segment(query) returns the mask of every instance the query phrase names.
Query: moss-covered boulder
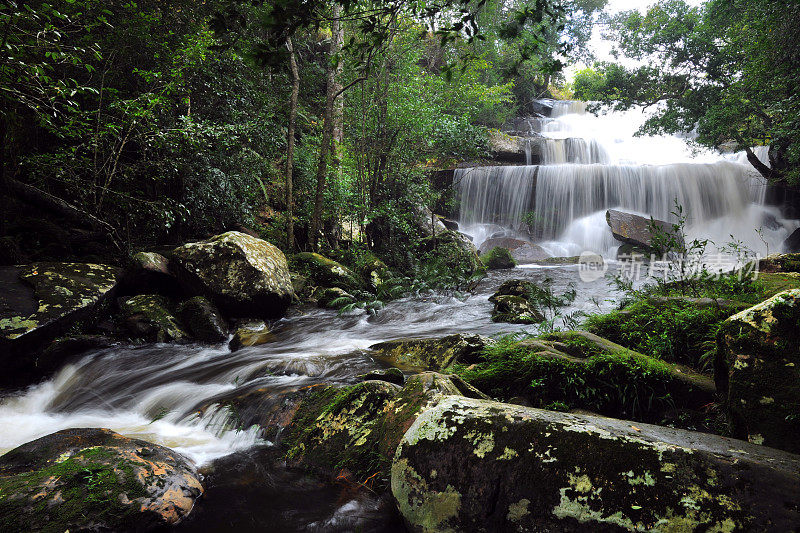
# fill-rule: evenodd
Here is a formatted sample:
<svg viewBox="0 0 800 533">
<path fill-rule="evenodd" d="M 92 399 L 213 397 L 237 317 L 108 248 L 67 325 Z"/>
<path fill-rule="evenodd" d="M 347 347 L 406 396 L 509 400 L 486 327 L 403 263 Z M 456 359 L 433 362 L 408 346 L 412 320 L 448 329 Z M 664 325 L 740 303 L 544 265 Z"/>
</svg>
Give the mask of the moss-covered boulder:
<svg viewBox="0 0 800 533">
<path fill-rule="evenodd" d="M 560 410 L 583 409 L 609 416 L 629 418 L 649 422 L 661 422 L 667 412 L 677 409 L 697 410 L 714 401 L 715 389 L 713 380 L 686 367 L 667 363 L 626 349 L 607 340 L 585 332 L 575 331 L 557 333 L 519 341 L 512 338 L 502 340 L 484 350 L 478 361 L 470 365 L 457 365 L 455 369 L 464 380 L 494 398 L 506 401 L 522 399 L 531 406 Z"/>
<path fill-rule="evenodd" d="M 410 531 L 430 533 L 452 531 L 656 531 L 668 532 L 717 531 L 792 531 L 800 521 L 800 456 L 711 435 L 598 417 L 553 412 L 450 395 L 420 415 L 405 434 L 391 465 L 391 490 Z"/>
<path fill-rule="evenodd" d="M 339 263 L 317 253 L 307 252 L 301 252 L 291 257 L 291 261 L 292 269 L 308 276 L 314 286 L 327 288 L 334 287 L 347 291 L 359 289 L 362 284 L 359 278 L 350 269 Z"/>
<path fill-rule="evenodd" d="M 67 429 L 25 444 L 0 457 L 0 531 L 32 531 L 58 533 L 69 531 L 149 531 L 176 524 L 191 511 L 195 501 L 204 491 L 196 468 L 185 458 L 169 449 L 140 440 L 126 438 L 105 429 Z"/>
<path fill-rule="evenodd" d="M 173 296 L 177 296 L 182 292 L 180 286 L 175 277 L 169 270 L 169 260 L 159 253 L 142 251 L 135 254 L 128 259 L 124 282 L 127 291 L 135 293 L 153 292 Z"/>
<path fill-rule="evenodd" d="M 466 279 L 483 271 L 483 265 L 473 243 L 464 235 L 453 231 L 447 230 L 432 236 L 423 238 L 420 242 L 420 249 L 422 262 L 427 264 L 436 266 L 442 272 L 461 279 Z"/>
<path fill-rule="evenodd" d="M 467 363 L 474 361 L 479 353 L 490 343 L 490 339 L 477 335 L 469 335 L 455 334 L 439 338 L 423 338 L 399 339 L 380 343 L 370 346 L 370 350 L 374 351 L 374 357 L 395 367 L 408 370 L 416 370 L 443 371 L 449 368 L 456 362 Z"/>
<path fill-rule="evenodd" d="M 361 276 L 366 282 L 369 288 L 373 291 L 377 291 L 382 287 L 395 276 L 389 267 L 380 259 L 372 253 L 368 253 L 360 262 L 359 269 Z"/>
<path fill-rule="evenodd" d="M 122 300 L 119 304 L 121 317 L 125 325 L 132 335 L 150 342 L 165 342 L 189 340 L 190 336 L 177 319 L 172 313 L 172 303 L 165 297 L 153 294 L 144 294 L 135 296 Z"/>
<path fill-rule="evenodd" d="M 291 463 L 318 471 L 347 477 L 376 486 L 387 484 L 390 464 L 400 440 L 419 414 L 449 395 L 469 394 L 473 396 L 481 394 L 460 381 L 454 382 L 450 377 L 431 372 L 410 376 L 402 388 L 384 381 L 366 381 L 354 386 L 343 387 L 337 386 L 320 387 L 305 393 L 301 402 L 294 411 L 290 426 L 286 430 L 287 456 Z"/>
<path fill-rule="evenodd" d="M 384 381 L 402 386 L 405 381 L 405 376 L 403 372 L 396 368 L 387 368 L 383 369 L 378 369 L 358 376 L 361 380 L 366 381 L 373 380 Z"/>
<path fill-rule="evenodd" d="M 98 316 L 117 290 L 121 271 L 117 268 L 105 265 L 73 263 L 38 263 L 29 265 L 4 267 L 0 268 L 0 361 L 4 356 L 14 358 L 20 354 L 33 352 L 41 348 L 68 329 L 81 322 L 87 323 Z M 8 371 L 20 366 L 36 365 L 36 361 L 12 359 L 2 363 Z"/>
<path fill-rule="evenodd" d="M 491 297 L 494 307 L 492 314 L 492 321 L 519 324 L 530 324 L 542 322 L 545 318 L 537 309 L 532 306 L 528 300 L 520 296 L 506 295 L 500 295 Z"/>
<path fill-rule="evenodd" d="M 800 253 L 788 253 L 786 254 L 773 254 L 766 257 L 759 261 L 759 271 L 769 273 L 777 273 L 800 272 Z"/>
<path fill-rule="evenodd" d="M 224 341 L 228 336 L 228 325 L 217 308 L 207 298 L 200 296 L 196 296 L 181 303 L 177 308 L 177 316 L 194 339 L 204 342 L 217 343 Z"/>
<path fill-rule="evenodd" d="M 264 344 L 275 341 L 275 337 L 268 324 L 263 321 L 247 321 L 238 325 L 235 329 L 231 340 L 229 344 L 230 350 L 235 351 L 244 347 L 250 347 Z"/>
<path fill-rule="evenodd" d="M 752 442 L 800 453 L 800 359 L 800 288 L 780 293 L 765 301 L 731 317 L 723 323 L 719 333 L 716 372 L 717 385 L 726 398 L 726 404 L 730 422 L 735 436 L 748 439 Z"/>
<path fill-rule="evenodd" d="M 293 289 L 286 259 L 280 249 L 265 241 L 240 232 L 231 231 L 201 242 L 186 244 L 174 250 L 170 260 L 170 269 L 189 290 L 206 296 L 229 316 L 274 318 L 282 315 L 290 304 L 293 296 Z"/>
<path fill-rule="evenodd" d="M 514 268 L 517 264 L 508 249 L 500 247 L 495 247 L 480 256 L 481 261 L 486 268 L 490 270 Z"/>
</svg>

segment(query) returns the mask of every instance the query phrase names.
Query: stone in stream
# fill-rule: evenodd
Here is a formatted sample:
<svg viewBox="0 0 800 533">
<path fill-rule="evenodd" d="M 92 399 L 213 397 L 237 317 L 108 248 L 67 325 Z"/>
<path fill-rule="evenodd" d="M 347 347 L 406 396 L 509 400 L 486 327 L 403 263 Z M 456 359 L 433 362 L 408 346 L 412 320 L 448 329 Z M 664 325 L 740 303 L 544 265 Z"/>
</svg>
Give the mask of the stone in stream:
<svg viewBox="0 0 800 533">
<path fill-rule="evenodd" d="M 405 376 L 403 372 L 396 368 L 389 368 L 376 370 L 358 376 L 358 378 L 364 381 L 374 380 L 383 381 L 403 386 L 405 380 Z"/>
<path fill-rule="evenodd" d="M 593 416 L 568 414 L 449 395 L 418 417 L 402 439 L 391 466 L 391 489 L 410 531 L 431 533 L 451 531 L 793 531 L 800 523 L 800 456 L 712 435 Z"/>
<path fill-rule="evenodd" d="M 127 438 L 106 429 L 68 429 L 46 436 L 23 445 L 0 457 L 0 531 L 36 531 L 58 533 L 69 531 L 91 531 L 140 532 L 158 530 L 177 523 L 190 513 L 196 500 L 204 491 L 195 467 L 188 459 L 167 448 L 136 439 Z"/>
<path fill-rule="evenodd" d="M 122 300 L 119 304 L 121 317 L 125 325 L 132 335 L 150 342 L 186 341 L 191 337 L 172 313 L 172 304 L 165 296 L 152 294 L 141 294 Z"/>
<path fill-rule="evenodd" d="M 40 367 L 33 356 L 21 359 L 19 355 L 34 353 L 78 323 L 88 323 L 99 317 L 109 300 L 117 292 L 121 271 L 117 268 L 105 265 L 73 263 L 37 263 L 23 266 L 0 267 L 0 359 L 6 372 L 19 368 L 37 368 L 40 373 L 51 369 Z"/>
<path fill-rule="evenodd" d="M 378 479 L 376 484 L 386 483 L 391 460 L 401 439 L 418 415 L 449 395 L 469 395 L 475 397 L 486 397 L 458 379 L 431 372 L 425 372 L 408 378 L 403 387 L 382 381 L 366 381 L 353 386 L 320 386 L 304 392 L 298 406 L 293 410 L 290 424 L 286 428 L 284 438 L 288 447 L 287 456 L 292 464 L 320 472 L 353 478 L 361 482 Z"/>
<path fill-rule="evenodd" d="M 718 387 L 726 399 L 726 407 L 734 435 L 756 443 L 782 449 L 796 453 L 800 452 L 800 348 L 800 288 L 780 293 L 765 301 L 728 318 L 720 328 L 715 373 Z"/>
<path fill-rule="evenodd" d="M 489 300 L 495 305 L 492 314 L 492 321 L 519 324 L 530 324 L 542 322 L 544 318 L 543 314 L 530 302 L 531 294 L 535 287 L 531 282 L 519 279 L 513 279 L 503 283 Z"/>
<path fill-rule="evenodd" d="M 286 259 L 280 249 L 265 241 L 240 232 L 231 231 L 201 242 L 186 244 L 174 250 L 170 262 L 170 269 L 190 292 L 206 296 L 229 316 L 243 317 L 276 318 L 283 314 L 291 302 L 293 295 L 293 289 Z"/>
<path fill-rule="evenodd" d="M 204 342 L 217 343 L 224 341 L 228 336 L 228 325 L 216 307 L 207 299 L 201 296 L 196 296 L 185 301 L 178 305 L 177 314 L 194 339 Z"/>
<path fill-rule="evenodd" d="M 499 247 L 505 248 L 509 250 L 514 261 L 520 264 L 528 264 L 548 259 L 551 256 L 540 246 L 524 240 L 508 237 L 491 237 L 482 243 L 479 250 L 481 254 L 487 253 L 494 248 Z"/>
<path fill-rule="evenodd" d="M 423 238 L 420 242 L 419 248 L 423 255 L 423 261 L 438 264 L 447 269 L 453 275 L 461 279 L 466 279 L 483 270 L 483 265 L 478 255 L 477 250 L 468 237 L 460 233 L 448 230 L 434 236 Z"/>
<path fill-rule="evenodd" d="M 372 345 L 368 348 L 375 352 L 374 356 L 378 359 L 398 368 L 412 370 L 445 371 L 455 363 L 469 363 L 474 361 L 479 353 L 490 343 L 490 339 L 477 335 L 454 334 L 439 338 L 414 338 L 393 340 Z"/>
<path fill-rule="evenodd" d="M 138 252 L 129 259 L 124 281 L 127 290 L 133 293 L 140 293 L 151 292 L 173 296 L 177 296 L 181 293 L 180 286 L 175 277 L 169 270 L 169 260 L 162 255 L 154 252 Z"/>
<path fill-rule="evenodd" d="M 659 220 L 653 220 L 637 215 L 612 209 L 606 212 L 606 219 L 614 237 L 617 240 L 651 252 L 665 251 L 655 249 L 662 246 L 664 242 L 654 242 L 652 231 L 653 224 L 658 228 L 665 238 L 674 240 L 677 247 L 685 246 L 681 235 L 675 233 L 672 224 Z"/>
<path fill-rule="evenodd" d="M 312 296 L 317 300 L 318 306 L 324 308 L 339 309 L 356 301 L 354 297 L 346 291 L 338 287 L 331 287 L 325 288 L 319 287 Z"/>
<path fill-rule="evenodd" d="M 229 344 L 231 351 L 236 351 L 244 347 L 249 347 L 256 346 L 272 342 L 275 338 L 267 323 L 263 321 L 247 321 L 240 324 L 235 328 L 232 339 Z"/>
<path fill-rule="evenodd" d="M 490 270 L 505 269 L 513 268 L 516 264 L 511 254 L 508 249 L 500 247 L 495 247 L 480 256 L 482 262 L 485 267 Z"/>
</svg>

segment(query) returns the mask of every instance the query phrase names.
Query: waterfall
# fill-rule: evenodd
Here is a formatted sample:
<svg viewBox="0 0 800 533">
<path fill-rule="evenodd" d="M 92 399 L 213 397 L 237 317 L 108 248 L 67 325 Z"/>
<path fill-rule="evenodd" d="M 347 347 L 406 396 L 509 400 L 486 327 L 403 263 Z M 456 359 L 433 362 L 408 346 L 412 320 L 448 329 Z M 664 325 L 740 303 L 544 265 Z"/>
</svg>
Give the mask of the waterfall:
<svg viewBox="0 0 800 533">
<path fill-rule="evenodd" d="M 477 246 L 497 232 L 537 241 L 547 250 L 556 255 L 573 255 L 589 249 L 611 256 L 618 245 L 605 222 L 605 210 L 615 208 L 673 222 L 677 201 L 686 217 L 688 238 L 708 238 L 720 246 L 737 239 L 752 250 L 760 252 L 780 250 L 783 241 L 800 223 L 781 219 L 776 207 L 765 206 L 766 182 L 742 154 L 723 155 L 715 151 L 690 149 L 684 140 L 675 136 L 639 137 L 635 135 L 648 116 L 640 110 L 596 116 L 587 113 L 584 102 L 552 102 L 551 118 L 535 119 L 543 137 L 536 141 L 542 166 L 531 166 L 531 140 L 525 140 L 527 166 L 503 166 L 460 169 L 455 172 L 455 185 L 460 201 L 459 221 L 464 231 L 472 236 Z M 762 161 L 768 162 L 768 147 L 758 147 L 753 150 Z"/>
</svg>

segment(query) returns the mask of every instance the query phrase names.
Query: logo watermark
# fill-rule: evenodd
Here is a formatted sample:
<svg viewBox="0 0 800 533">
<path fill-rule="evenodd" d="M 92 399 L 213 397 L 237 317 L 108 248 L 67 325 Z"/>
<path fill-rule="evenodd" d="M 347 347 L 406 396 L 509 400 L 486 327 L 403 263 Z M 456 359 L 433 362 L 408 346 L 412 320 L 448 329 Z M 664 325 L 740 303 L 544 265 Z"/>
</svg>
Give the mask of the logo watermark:
<svg viewBox="0 0 800 533">
<path fill-rule="evenodd" d="M 718 280 L 724 275 L 735 275 L 740 281 L 746 278 L 754 280 L 758 278 L 761 255 L 745 256 L 736 256 L 722 253 L 697 255 L 688 255 L 666 254 L 659 257 L 652 253 L 649 257 L 639 253 L 622 254 L 617 257 L 619 268 L 617 275 L 634 282 L 647 278 L 667 281 L 682 280 Z M 583 282 L 590 283 L 604 277 L 609 268 L 608 262 L 599 253 L 591 251 L 583 251 L 578 260 L 579 276 Z"/>
</svg>

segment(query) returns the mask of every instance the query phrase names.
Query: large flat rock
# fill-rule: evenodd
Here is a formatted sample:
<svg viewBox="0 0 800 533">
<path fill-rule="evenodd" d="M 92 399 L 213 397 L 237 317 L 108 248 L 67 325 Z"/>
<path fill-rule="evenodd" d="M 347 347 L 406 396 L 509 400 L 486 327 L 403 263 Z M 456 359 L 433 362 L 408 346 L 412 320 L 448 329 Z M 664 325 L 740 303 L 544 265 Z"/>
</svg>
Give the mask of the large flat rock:
<svg viewBox="0 0 800 533">
<path fill-rule="evenodd" d="M 632 531 L 688 532 L 695 531 L 794 531 L 800 523 L 800 456 L 717 436 L 593 416 L 567 414 L 481 400 L 450 396 L 420 415 L 406 433 L 393 460 L 391 482 L 393 494 L 410 530 L 421 532 L 468 531 L 535 531 L 539 532 Z"/>
</svg>

